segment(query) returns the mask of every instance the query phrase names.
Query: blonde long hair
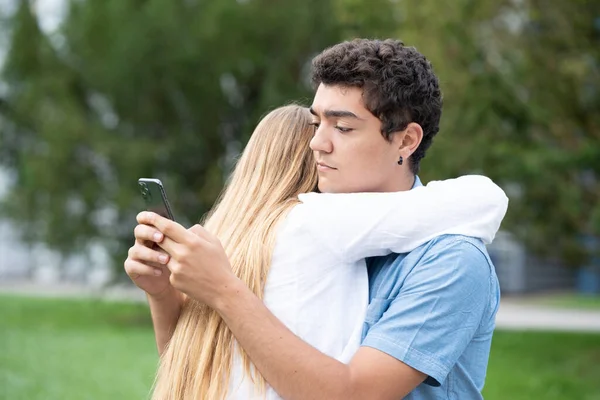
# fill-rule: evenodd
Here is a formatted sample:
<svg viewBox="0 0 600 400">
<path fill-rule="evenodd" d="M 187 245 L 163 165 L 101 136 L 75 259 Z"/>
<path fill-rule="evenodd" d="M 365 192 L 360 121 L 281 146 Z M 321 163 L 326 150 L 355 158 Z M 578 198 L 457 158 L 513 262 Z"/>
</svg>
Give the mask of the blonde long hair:
<svg viewBox="0 0 600 400">
<path fill-rule="evenodd" d="M 205 220 L 205 228 L 219 238 L 228 256 L 234 273 L 261 299 L 273 252 L 277 224 L 297 202 L 298 194 L 315 190 L 317 185 L 317 173 L 313 156 L 308 146 L 315 130 L 311 126 L 307 109 L 293 104 L 273 110 L 260 121 L 236 166 L 229 183 Z M 239 348 L 244 365 L 245 374 L 250 377 L 259 391 L 264 393 L 265 380 L 252 365 L 248 357 L 240 347 L 235 346 L 234 336 L 217 312 L 194 300 L 186 299 L 173 335 L 160 361 L 155 382 L 153 400 L 223 399 L 227 394 L 234 350 Z"/>
</svg>

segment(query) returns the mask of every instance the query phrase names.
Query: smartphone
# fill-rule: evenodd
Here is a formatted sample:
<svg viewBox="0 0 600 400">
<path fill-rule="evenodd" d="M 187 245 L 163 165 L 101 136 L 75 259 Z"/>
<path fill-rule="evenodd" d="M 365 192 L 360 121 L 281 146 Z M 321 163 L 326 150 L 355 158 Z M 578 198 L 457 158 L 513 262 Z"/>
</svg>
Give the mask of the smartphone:
<svg viewBox="0 0 600 400">
<path fill-rule="evenodd" d="M 147 210 L 154 212 L 166 218 L 173 220 L 175 220 L 172 211 L 170 204 L 167 197 L 166 192 L 162 183 L 159 179 L 149 178 L 139 178 L 138 183 L 141 194 L 145 201 Z"/>
</svg>

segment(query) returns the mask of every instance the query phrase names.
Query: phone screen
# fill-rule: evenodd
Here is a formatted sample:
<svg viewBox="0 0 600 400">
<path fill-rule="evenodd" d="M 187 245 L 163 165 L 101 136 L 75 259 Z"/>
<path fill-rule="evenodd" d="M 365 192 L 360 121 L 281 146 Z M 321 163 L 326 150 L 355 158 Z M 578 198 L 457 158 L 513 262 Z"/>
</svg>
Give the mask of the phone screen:
<svg viewBox="0 0 600 400">
<path fill-rule="evenodd" d="M 174 220 L 173 214 L 163 185 L 160 180 L 151 178 L 140 178 L 138 181 L 138 186 L 146 204 L 146 209 L 169 219 Z"/>
</svg>

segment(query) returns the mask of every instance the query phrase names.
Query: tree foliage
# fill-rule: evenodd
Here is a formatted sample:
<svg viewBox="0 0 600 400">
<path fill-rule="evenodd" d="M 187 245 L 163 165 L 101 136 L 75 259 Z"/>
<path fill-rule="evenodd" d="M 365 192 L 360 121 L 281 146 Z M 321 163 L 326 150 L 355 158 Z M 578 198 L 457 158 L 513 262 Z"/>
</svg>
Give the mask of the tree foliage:
<svg viewBox="0 0 600 400">
<path fill-rule="evenodd" d="M 473 172 L 484 172 L 505 188 L 511 200 L 504 227 L 516 234 L 535 252 L 558 256 L 568 263 L 580 264 L 584 255 L 582 244 L 584 237 L 600 233 L 600 3 L 583 1 L 568 2 L 552 1 L 482 1 L 464 0 L 443 4 L 439 2 L 409 0 L 400 2 L 398 13 L 403 17 L 397 32 L 406 42 L 413 43 L 432 60 L 441 79 L 445 98 L 441 132 L 423 164 L 423 177 L 436 178 Z"/>
<path fill-rule="evenodd" d="M 42 32 L 30 2 L 22 0 L 9 21 L 10 46 L 2 74 L 4 89 L 0 105 L 0 164 L 10 170 L 15 182 L 3 204 L 4 214 L 21 223 L 28 240 L 44 242 L 65 253 L 83 250 L 94 240 L 106 242 L 118 260 L 130 244 L 135 215 L 143 206 L 135 184 L 138 177 L 159 177 L 165 183 L 179 220 L 187 224 L 197 221 L 215 199 L 234 160 L 260 116 L 269 109 L 291 101 L 309 103 L 313 93 L 306 78 L 311 57 L 334 42 L 354 37 L 395 37 L 415 46 L 433 62 L 446 95 L 441 133 L 421 166 L 425 181 L 474 172 L 489 175 L 506 189 L 512 200 L 504 228 L 517 234 L 534 250 L 560 256 L 571 262 L 579 262 L 581 235 L 600 235 L 600 3 L 577 0 L 572 2 L 525 0 L 515 1 L 463 0 L 447 3 L 431 0 L 290 0 L 280 4 L 262 0 L 171 1 L 167 0 L 72 0 L 58 32 Z"/>
</svg>

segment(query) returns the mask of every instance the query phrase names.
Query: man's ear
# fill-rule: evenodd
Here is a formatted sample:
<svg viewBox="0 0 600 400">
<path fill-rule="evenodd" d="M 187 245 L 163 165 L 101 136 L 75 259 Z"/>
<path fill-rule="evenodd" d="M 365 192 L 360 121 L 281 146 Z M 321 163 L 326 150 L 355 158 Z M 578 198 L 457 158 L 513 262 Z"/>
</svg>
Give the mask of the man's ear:
<svg viewBox="0 0 600 400">
<path fill-rule="evenodd" d="M 418 123 L 410 122 L 404 131 L 399 132 L 395 135 L 393 139 L 399 150 L 399 154 L 406 158 L 416 151 L 422 140 L 423 136 L 423 129 Z"/>
</svg>

